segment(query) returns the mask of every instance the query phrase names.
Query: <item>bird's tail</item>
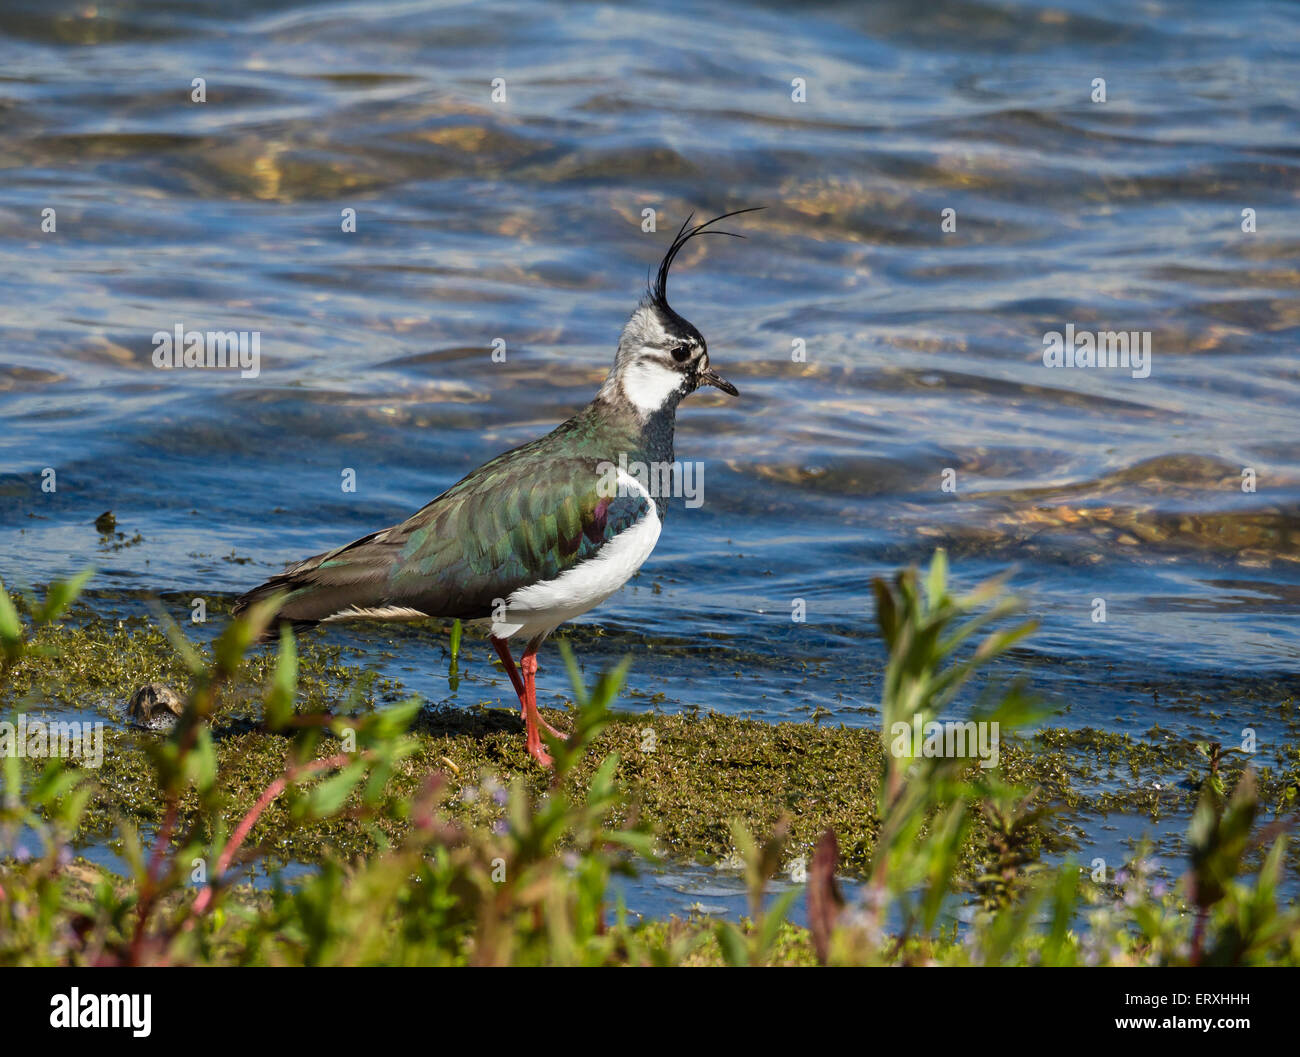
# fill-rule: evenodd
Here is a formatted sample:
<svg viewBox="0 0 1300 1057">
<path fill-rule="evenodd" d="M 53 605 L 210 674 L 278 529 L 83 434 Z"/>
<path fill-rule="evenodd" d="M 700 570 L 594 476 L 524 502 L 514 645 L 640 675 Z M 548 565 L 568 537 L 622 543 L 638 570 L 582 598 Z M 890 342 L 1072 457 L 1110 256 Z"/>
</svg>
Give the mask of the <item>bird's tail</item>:
<svg viewBox="0 0 1300 1057">
<path fill-rule="evenodd" d="M 278 595 L 282 597 L 268 625 L 268 633 L 273 634 L 280 625 L 289 624 L 297 631 L 307 629 L 326 620 L 343 618 L 353 613 L 361 615 L 390 606 L 388 578 L 394 548 L 378 532 L 337 549 L 299 562 L 239 597 L 234 604 L 231 614 L 237 618 L 245 614 L 255 605 Z"/>
<path fill-rule="evenodd" d="M 295 597 L 310 585 L 301 582 L 286 573 L 278 575 L 238 597 L 233 604 L 231 615 L 237 619 L 246 617 L 255 606 L 277 596 L 281 596 L 280 604 L 272 615 L 260 637 L 261 642 L 275 637 L 281 625 L 289 624 L 296 633 L 315 627 L 321 620 L 315 618 L 293 615 L 303 608 L 295 603 Z"/>
</svg>

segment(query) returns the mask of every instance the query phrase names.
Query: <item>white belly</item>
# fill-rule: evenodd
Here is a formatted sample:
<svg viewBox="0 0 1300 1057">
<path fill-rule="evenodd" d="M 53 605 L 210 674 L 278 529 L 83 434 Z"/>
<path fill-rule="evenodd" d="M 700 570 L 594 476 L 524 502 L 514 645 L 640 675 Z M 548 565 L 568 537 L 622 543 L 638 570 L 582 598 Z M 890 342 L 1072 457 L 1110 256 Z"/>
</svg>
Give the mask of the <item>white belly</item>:
<svg viewBox="0 0 1300 1057">
<path fill-rule="evenodd" d="M 596 555 L 553 579 L 517 589 L 506 600 L 504 620 L 491 619 L 491 634 L 496 637 L 508 638 L 522 633 L 530 637 L 550 630 L 596 606 L 620 589 L 637 571 L 653 551 L 661 531 L 661 523 L 649 493 L 638 480 L 621 471 L 618 479 L 631 495 L 642 494 L 649 502 L 649 508 L 641 520 L 606 543 Z"/>
</svg>

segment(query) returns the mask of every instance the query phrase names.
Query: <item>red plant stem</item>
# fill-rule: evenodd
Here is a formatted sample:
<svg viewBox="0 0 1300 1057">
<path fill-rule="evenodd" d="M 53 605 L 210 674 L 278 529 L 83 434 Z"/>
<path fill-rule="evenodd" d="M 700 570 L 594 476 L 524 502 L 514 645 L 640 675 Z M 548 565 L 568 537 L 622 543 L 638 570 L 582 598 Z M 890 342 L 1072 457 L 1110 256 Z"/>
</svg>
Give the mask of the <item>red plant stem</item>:
<svg viewBox="0 0 1300 1057">
<path fill-rule="evenodd" d="M 146 876 L 147 884 L 151 887 L 155 882 L 160 870 L 165 849 L 168 847 L 178 814 L 178 799 L 174 797 L 169 797 L 167 811 L 156 838 Z"/>
<path fill-rule="evenodd" d="M 269 785 L 239 823 L 218 859 L 214 875 L 218 879 L 229 867 L 231 862 L 251 830 L 266 809 L 284 790 L 290 781 L 309 776 L 319 771 L 346 765 L 350 760 L 349 754 L 344 753 L 310 763 L 298 768 L 291 768 Z M 196 915 L 204 913 L 212 900 L 213 886 L 211 882 L 196 896 L 193 911 Z"/>
<path fill-rule="evenodd" d="M 156 839 L 139 897 L 139 907 L 136 925 L 130 945 L 128 964 L 139 965 L 145 930 L 156 897 L 157 877 L 179 813 L 179 795 L 173 790 L 168 793 L 167 812 Z M 179 754 L 182 758 L 192 750 L 197 740 L 199 724 L 196 720 L 185 733 Z M 213 689 L 210 685 L 205 691 L 210 702 Z"/>
</svg>

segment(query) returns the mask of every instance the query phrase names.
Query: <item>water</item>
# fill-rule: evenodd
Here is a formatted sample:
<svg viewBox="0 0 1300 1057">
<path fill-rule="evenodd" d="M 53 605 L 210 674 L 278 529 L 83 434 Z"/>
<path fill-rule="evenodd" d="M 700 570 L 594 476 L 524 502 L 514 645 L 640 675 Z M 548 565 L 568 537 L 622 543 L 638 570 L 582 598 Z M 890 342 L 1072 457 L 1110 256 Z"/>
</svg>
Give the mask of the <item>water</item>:
<svg viewBox="0 0 1300 1057">
<path fill-rule="evenodd" d="M 881 653 L 871 618 L 870 579 L 947 546 L 963 584 L 1016 565 L 1015 582 L 1044 628 L 1014 663 L 1065 710 L 1059 722 L 1142 732 L 1154 724 L 1235 742 L 1243 726 L 1275 727 L 1265 710 L 1298 691 L 1300 593 L 1300 376 L 1294 351 L 1300 319 L 1300 14 L 1288 3 L 984 4 L 657 5 L 147 2 L 127 5 L 4 0 L 0 13 L 0 573 L 9 584 L 38 583 L 95 565 L 95 604 L 107 615 L 138 611 L 156 593 L 183 619 L 194 596 L 223 601 L 292 561 L 401 519 L 491 455 L 548 430 L 593 395 L 647 271 L 686 212 L 768 206 L 736 222 L 749 241 L 700 240 L 681 256 L 670 287 L 674 306 L 708 336 L 713 364 L 743 390 L 735 402 L 708 390 L 678 414 L 678 456 L 705 466 L 703 507 L 672 509 L 658 549 L 636 582 L 585 619 L 608 633 L 580 640 L 589 667 L 634 654 L 633 707 L 709 708 L 778 722 L 829 709 L 832 722 L 872 723 Z M 152 334 L 175 328 L 260 332 L 261 374 L 154 368 Z M 1066 328 L 1151 332 L 1151 374 L 1044 367 L 1043 335 Z M 403 633 L 396 670 L 411 689 L 451 703 L 510 696 L 476 647 L 481 676 L 449 695 L 442 651 Z M 389 634 L 363 629 L 332 634 L 377 652 Z M 106 546 L 92 522 L 111 508 L 124 538 Z M 547 698 L 565 687 L 553 653 L 539 676 Z M 641 232 L 642 209 L 658 209 L 658 232 Z M 206 78 L 207 102 L 190 101 L 193 78 Z M 490 100 L 492 78 L 505 77 L 506 103 Z M 793 77 L 806 79 L 807 102 L 791 102 Z M 55 209 L 57 231 L 41 233 L 42 210 Z"/>
</svg>

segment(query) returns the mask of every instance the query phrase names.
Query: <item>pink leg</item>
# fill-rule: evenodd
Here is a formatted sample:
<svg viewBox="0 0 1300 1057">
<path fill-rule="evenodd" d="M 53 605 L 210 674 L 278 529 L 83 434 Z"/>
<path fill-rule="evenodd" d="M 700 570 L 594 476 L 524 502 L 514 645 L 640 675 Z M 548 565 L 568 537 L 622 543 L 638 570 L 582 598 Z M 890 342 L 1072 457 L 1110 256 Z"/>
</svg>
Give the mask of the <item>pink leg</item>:
<svg viewBox="0 0 1300 1057">
<path fill-rule="evenodd" d="M 543 746 L 538 728 L 538 717 L 535 703 L 531 701 L 525 682 L 521 677 L 510 652 L 507 640 L 493 637 L 491 641 L 496 649 L 520 699 L 526 730 L 527 753 L 544 766 L 550 767 L 553 761 Z M 528 658 L 525 654 L 525 672 L 528 666 Z M 535 672 L 535 659 L 532 666 Z"/>
<path fill-rule="evenodd" d="M 548 723 L 541 715 L 536 705 L 536 698 L 535 679 L 537 668 L 536 652 L 541 642 L 536 640 L 528 645 L 521 659 L 521 664 L 527 701 L 535 712 L 538 722 L 554 737 L 560 740 L 567 740 L 568 735 L 557 730 Z"/>
<path fill-rule="evenodd" d="M 523 718 L 523 703 L 525 699 L 525 687 L 509 649 L 508 640 L 492 637 L 491 640 L 497 652 L 521 702 L 521 718 Z"/>
</svg>

